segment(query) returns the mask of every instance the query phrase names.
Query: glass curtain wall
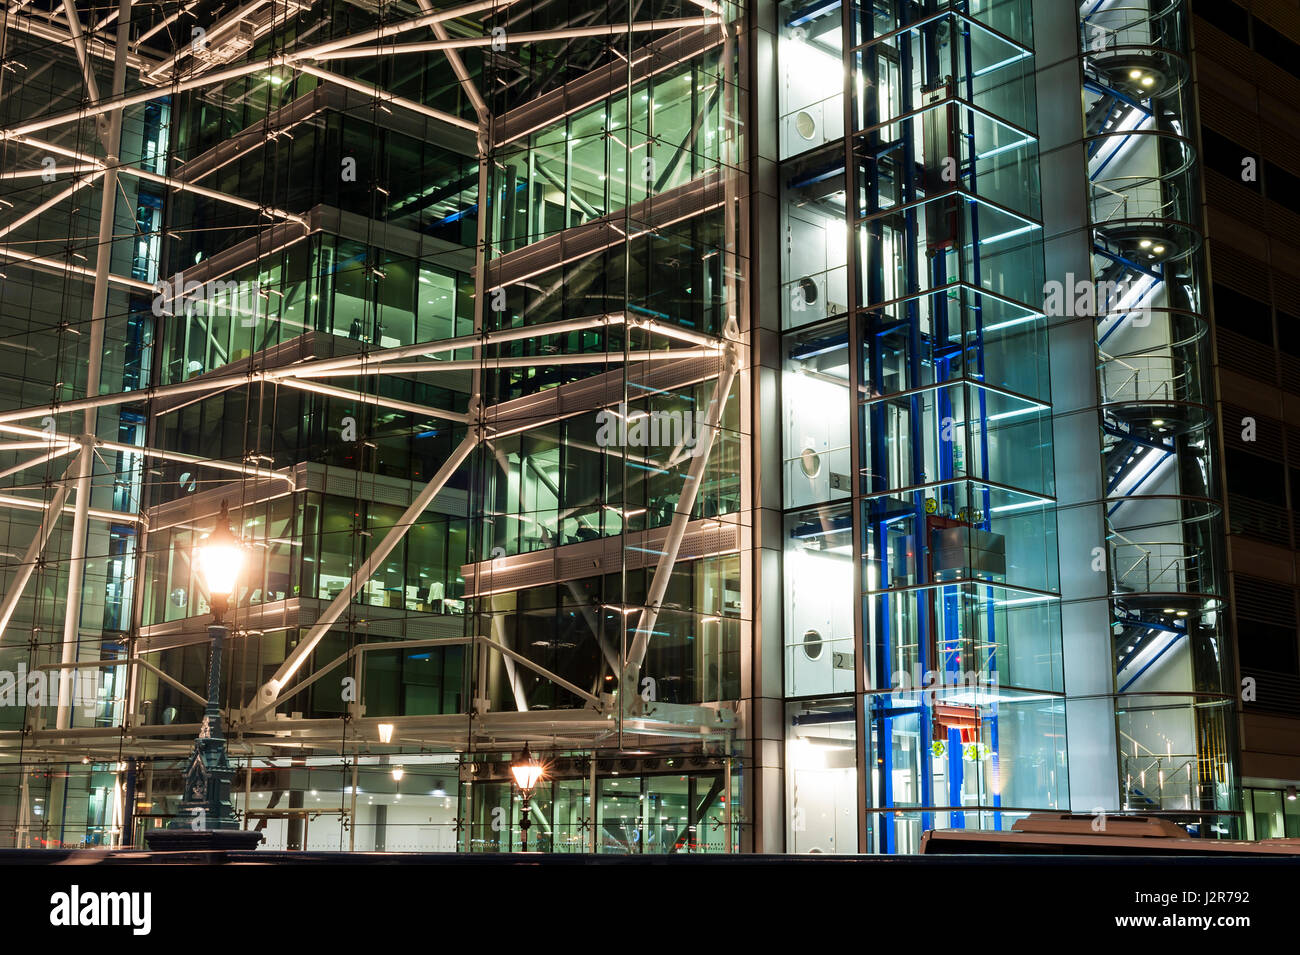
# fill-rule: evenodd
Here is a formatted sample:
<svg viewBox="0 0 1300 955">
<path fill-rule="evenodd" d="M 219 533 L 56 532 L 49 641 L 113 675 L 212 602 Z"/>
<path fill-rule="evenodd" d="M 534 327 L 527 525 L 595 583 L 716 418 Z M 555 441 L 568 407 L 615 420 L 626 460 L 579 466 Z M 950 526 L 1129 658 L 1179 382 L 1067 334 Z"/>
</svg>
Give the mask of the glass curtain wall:
<svg viewBox="0 0 1300 955">
<path fill-rule="evenodd" d="M 1230 664 L 1225 648 L 1223 528 L 1207 322 L 1203 317 L 1203 251 L 1199 220 L 1200 182 L 1195 146 L 1195 110 L 1187 52 L 1189 11 L 1184 0 L 1137 0 L 1120 7 L 1080 12 L 1080 52 L 1092 232 L 1093 276 L 1098 285 L 1098 370 L 1101 401 L 1120 783 L 1125 809 L 1173 814 L 1202 834 L 1226 834 L 1234 825 L 1214 813 L 1236 809 Z"/>
<path fill-rule="evenodd" d="M 820 697 L 813 711 L 791 712 L 790 782 L 807 801 L 817 774 L 848 772 L 842 749 L 852 744 L 861 778 L 853 781 L 868 851 L 913 852 L 924 828 L 1005 828 L 1024 812 L 1066 805 L 1066 768 L 1050 393 L 1047 370 L 1032 34 L 1028 3 L 935 2 L 860 3 L 816 11 L 790 3 L 781 7 L 783 108 L 782 216 L 785 229 L 785 439 L 787 695 Z M 859 841 L 836 824 L 815 840 L 852 852 Z M 823 147 L 837 132 L 825 115 L 837 97 L 849 137 Z M 836 816 L 850 791 L 846 780 L 830 806 L 813 814 Z M 810 809 L 790 828 L 793 845 L 805 841 Z M 804 68 L 813 59 L 826 67 L 816 74 Z M 825 693 L 854 693 L 830 704 Z"/>
<path fill-rule="evenodd" d="M 740 378 L 730 374 L 744 316 L 745 251 L 740 240 L 744 91 L 736 29 L 743 5 L 718 4 L 719 24 L 688 25 L 657 38 L 663 54 L 645 58 L 642 33 L 615 29 L 610 36 L 536 45 L 544 63 L 517 88 L 518 61 L 493 59 L 485 79 L 499 123 L 484 169 L 489 199 L 479 319 L 486 333 L 535 328 L 538 334 L 485 347 L 477 379 L 496 426 L 472 458 L 470 508 L 476 520 L 465 569 L 473 628 L 517 655 L 476 662 L 476 679 L 496 712 L 515 713 L 587 709 L 592 703 L 573 688 L 616 702 L 607 745 L 651 739 L 659 723 L 700 719 L 701 706 L 739 699 L 741 648 L 747 621 L 746 566 L 737 550 L 745 486 L 746 415 Z M 626 773 L 614 767 L 594 784 L 560 774 L 534 805 L 530 841 L 560 851 L 618 852 L 727 851 L 739 847 L 739 829 L 723 840 L 716 828 L 723 813 L 739 827 L 739 775 L 732 792 L 691 776 Z M 472 814 L 467 850 L 518 850 L 518 803 L 506 780 L 466 779 L 463 797 Z M 547 29 L 559 9 L 538 5 L 522 12 L 513 29 Z M 635 14 L 686 17 L 699 9 L 670 1 Z M 611 61 L 561 89 L 565 72 L 584 62 L 601 63 L 612 48 Z M 614 4 L 596 11 L 594 20 L 619 25 L 627 10 Z M 493 810 L 506 811 L 516 829 L 493 827 Z M 558 675 L 567 687 L 538 676 L 538 669 Z M 520 102 L 523 85 L 537 98 Z"/>
</svg>

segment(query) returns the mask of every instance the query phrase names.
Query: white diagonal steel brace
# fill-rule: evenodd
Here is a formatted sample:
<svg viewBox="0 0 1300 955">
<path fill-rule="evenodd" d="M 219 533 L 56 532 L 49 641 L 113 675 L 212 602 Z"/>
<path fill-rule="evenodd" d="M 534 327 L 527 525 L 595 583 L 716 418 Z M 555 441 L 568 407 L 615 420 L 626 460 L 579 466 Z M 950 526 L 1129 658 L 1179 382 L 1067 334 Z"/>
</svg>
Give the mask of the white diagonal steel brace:
<svg viewBox="0 0 1300 955">
<path fill-rule="evenodd" d="M 189 688 L 154 664 L 141 657 L 125 657 L 105 659 L 80 661 L 70 664 L 42 664 L 35 669 L 42 671 L 51 671 L 69 669 L 81 669 L 110 668 L 122 666 L 139 666 L 153 673 L 166 683 L 196 702 L 205 705 L 208 699 Z"/>
<path fill-rule="evenodd" d="M 692 358 L 718 357 L 717 349 L 677 349 L 669 350 L 620 352 L 596 352 L 573 354 L 538 355 L 515 357 L 484 358 L 477 360 L 454 360 L 397 364 L 388 363 L 352 369 L 344 368 L 310 372 L 301 376 L 308 380 L 325 377 L 345 377 L 372 374 L 404 374 L 445 372 L 484 369 L 530 368 L 554 365 L 578 365 L 619 364 L 655 361 L 668 361 Z"/>
<path fill-rule="evenodd" d="M 737 347 L 733 346 L 725 352 L 725 364 L 716 383 L 706 419 L 701 425 L 696 441 L 695 454 L 676 505 L 663 550 L 659 558 L 624 670 L 623 689 L 639 699 L 639 672 L 645 657 L 651 632 L 654 628 L 697 497 L 720 425 L 728 394 L 739 368 Z"/>
<path fill-rule="evenodd" d="M 489 110 L 458 53 L 454 50 L 447 50 L 446 56 L 464 91 L 474 108 L 481 127 L 480 132 L 482 134 L 490 120 Z M 439 40 L 445 40 L 450 37 L 441 21 L 431 25 L 431 29 Z M 431 0 L 418 0 L 421 10 L 426 14 L 435 12 Z M 480 149 L 485 148 L 487 141 L 486 136 L 481 136 Z"/>
<path fill-rule="evenodd" d="M 217 390 L 259 381 L 276 381 L 289 378 L 311 378 L 314 374 L 340 369 L 359 375 L 373 373 L 374 364 L 469 348 L 623 323 L 621 313 L 568 320 L 542 325 L 506 329 L 481 335 L 475 335 L 398 347 L 340 358 L 314 360 L 272 369 L 266 369 L 152 387 L 21 409 L 0 414 L 0 425 L 56 414 L 183 394 Z M 14 433 L 42 437 L 44 433 L 10 429 Z M 490 368 L 494 360 L 486 359 Z"/>
<path fill-rule="evenodd" d="M 267 477 L 285 481 L 294 486 L 295 480 L 291 472 L 261 468 L 144 446 L 132 445 L 95 438 L 87 443 L 94 449 L 98 448 L 126 453 L 133 453 L 162 460 L 191 464 L 256 477 Z M 39 438 L 68 447 L 76 447 L 83 444 L 83 439 L 55 432 L 51 433 L 7 423 L 0 423 L 0 433 L 9 433 L 34 438 Z M 7 450 L 9 446 L 0 444 L 0 450 Z M 144 516 L 137 515 L 136 519 L 142 521 Z"/>
<path fill-rule="evenodd" d="M 71 483 L 65 480 L 58 484 L 34 536 L 23 556 L 17 572 L 6 593 L 0 608 L 0 640 L 3 640 L 4 633 L 49 538 L 62 513 Z M 75 461 L 64 474 L 65 478 L 69 477 L 77 466 Z"/>
<path fill-rule="evenodd" d="M 276 67 L 300 69 L 300 61 L 313 59 L 318 55 L 362 43 L 371 42 L 419 28 L 479 12 L 504 8 L 518 0 L 480 0 L 474 3 L 430 14 L 333 41 L 285 53 L 278 53 L 263 60 L 202 74 L 128 96 L 120 94 L 85 108 L 52 115 L 0 132 L 0 140 L 94 117 L 116 110 L 152 101 L 162 97 L 214 85 Z M 386 101 L 407 105 L 410 101 L 385 97 Z M 325 78 L 338 82 L 346 78 L 327 73 Z M 458 124 L 467 123 L 456 116 Z M 477 124 L 469 124 L 472 129 L 477 130 Z"/>
<path fill-rule="evenodd" d="M 7 235 L 28 222 L 38 217 L 43 213 L 86 186 L 97 180 L 103 174 L 101 170 L 97 170 L 84 177 L 73 182 L 70 186 L 13 220 L 0 227 L 0 237 Z"/>
<path fill-rule="evenodd" d="M 7 494 L 0 494 L 0 507 L 30 510 L 48 510 L 49 502 Z M 121 524 L 135 521 L 143 523 L 143 519 L 137 515 L 124 512 L 106 511 L 93 508 L 89 508 L 87 513 L 90 518 Z M 75 508 L 69 504 L 65 504 L 63 510 L 67 512 L 75 513 Z M 65 482 L 71 487 L 75 486 L 75 475 Z"/>
<path fill-rule="evenodd" d="M 36 457 L 19 463 L 0 472 L 0 479 L 12 476 L 26 470 L 48 462 L 56 457 L 71 453 L 75 450 L 75 446 L 65 445 L 46 452 Z"/>
<path fill-rule="evenodd" d="M 294 222 L 305 227 L 310 227 L 308 220 L 286 210 L 261 204 L 257 202 L 130 165 L 119 163 L 116 167 L 118 175 L 130 176 L 165 186 L 175 191 L 190 193 L 265 214 L 266 216 Z M 13 141 L 34 149 L 59 153 L 89 164 L 92 171 L 97 170 L 101 173 L 106 167 L 105 162 L 92 155 L 52 144 L 32 136 L 20 135 L 12 137 Z M 43 170 L 31 170 L 30 174 L 46 174 Z M 10 175 L 28 175 L 28 170 Z"/>
<path fill-rule="evenodd" d="M 399 106 L 411 112 L 478 133 L 480 129 L 479 124 L 454 115 L 390 93 L 375 85 L 355 80 L 327 70 L 301 63 L 294 63 L 293 68 L 303 73 L 366 95 L 376 97 L 380 102 Z"/>
<path fill-rule="evenodd" d="M 74 0 L 63 0 L 63 9 L 68 22 L 68 27 L 77 57 L 82 69 L 85 85 L 89 101 L 94 104 L 101 100 L 97 80 L 88 53 L 79 16 Z M 110 142 L 111 129 L 110 124 L 101 117 L 96 117 L 97 131 L 108 153 L 116 153 L 116 146 Z"/>
<path fill-rule="evenodd" d="M 259 690 L 259 700 L 263 706 L 274 702 L 283 688 L 301 666 L 380 565 L 403 538 L 460 466 L 479 443 L 479 434 L 472 429 L 451 454 L 425 487 L 353 575 L 341 593 L 327 607 L 308 633 L 287 657 L 274 674 Z"/>
</svg>

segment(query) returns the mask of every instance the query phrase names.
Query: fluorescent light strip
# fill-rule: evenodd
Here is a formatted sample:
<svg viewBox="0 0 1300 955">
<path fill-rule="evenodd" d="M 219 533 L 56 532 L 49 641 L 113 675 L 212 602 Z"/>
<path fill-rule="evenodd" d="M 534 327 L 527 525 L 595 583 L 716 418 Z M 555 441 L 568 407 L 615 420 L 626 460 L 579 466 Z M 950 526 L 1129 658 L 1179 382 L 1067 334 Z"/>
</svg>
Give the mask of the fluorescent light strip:
<svg viewBox="0 0 1300 955">
<path fill-rule="evenodd" d="M 1027 52 L 1020 52 L 1019 54 L 1005 59 L 999 62 L 983 68 L 971 74 L 975 77 L 982 76 L 1029 57 L 1031 54 Z"/>
<path fill-rule="evenodd" d="M 1034 500 L 1012 504 L 996 506 L 990 509 L 990 513 L 1007 513 L 1036 507 L 1049 506 L 1052 502 L 1045 500 Z"/>
<path fill-rule="evenodd" d="M 977 159 L 986 159 L 1014 149 L 1018 149 L 1026 145 L 1032 144 L 1035 140 L 1030 137 L 1026 137 L 1018 141 L 991 150 L 987 152 L 975 155 Z"/>
</svg>

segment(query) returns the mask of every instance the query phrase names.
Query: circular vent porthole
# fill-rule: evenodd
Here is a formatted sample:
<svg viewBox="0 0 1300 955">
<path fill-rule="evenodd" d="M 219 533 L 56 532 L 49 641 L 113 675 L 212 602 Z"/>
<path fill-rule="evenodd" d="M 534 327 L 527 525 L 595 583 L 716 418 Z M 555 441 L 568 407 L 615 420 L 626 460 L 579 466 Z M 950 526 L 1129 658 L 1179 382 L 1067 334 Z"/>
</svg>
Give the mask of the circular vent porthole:
<svg viewBox="0 0 1300 955">
<path fill-rule="evenodd" d="M 820 659 L 824 648 L 824 642 L 819 632 L 814 629 L 808 629 L 803 636 L 802 648 L 805 655 L 809 660 L 814 661 Z"/>
<path fill-rule="evenodd" d="M 799 287 L 804 301 L 806 305 L 812 305 L 817 303 L 819 297 L 818 288 L 815 282 L 809 277 L 802 277 L 799 282 Z"/>
<path fill-rule="evenodd" d="M 808 111 L 800 111 L 795 118 L 795 128 L 797 133 L 805 140 L 811 140 L 816 136 L 817 126 L 815 118 Z"/>
<path fill-rule="evenodd" d="M 800 467 L 805 476 L 809 478 L 814 478 L 819 474 L 821 466 L 820 456 L 815 451 L 810 448 L 804 448 L 800 454 Z"/>
</svg>

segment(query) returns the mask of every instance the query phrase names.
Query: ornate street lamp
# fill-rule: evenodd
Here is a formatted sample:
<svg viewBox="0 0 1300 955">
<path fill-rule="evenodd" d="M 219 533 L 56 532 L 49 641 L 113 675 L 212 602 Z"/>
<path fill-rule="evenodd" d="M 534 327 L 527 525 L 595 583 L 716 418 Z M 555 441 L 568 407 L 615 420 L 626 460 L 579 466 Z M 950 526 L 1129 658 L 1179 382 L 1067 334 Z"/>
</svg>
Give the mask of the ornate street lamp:
<svg viewBox="0 0 1300 955">
<path fill-rule="evenodd" d="M 234 771 L 228 760 L 219 704 L 220 667 L 224 642 L 229 633 L 224 618 L 236 589 L 244 558 L 243 544 L 230 528 L 227 503 L 223 500 L 217 526 L 198 546 L 198 566 L 207 589 L 213 618 L 208 628 L 210 651 L 208 674 L 208 697 L 201 726 L 186 767 L 180 813 L 165 829 L 155 829 L 146 833 L 146 841 L 151 849 L 252 849 L 263 839 L 260 832 L 238 829 L 231 800 L 231 787 Z"/>
<path fill-rule="evenodd" d="M 522 841 L 522 851 L 527 851 L 527 843 L 528 831 L 531 825 L 530 810 L 531 799 L 537 785 L 544 776 L 544 767 L 530 752 L 526 742 L 522 754 L 510 765 L 510 770 L 522 797 L 521 819 Z"/>
</svg>

